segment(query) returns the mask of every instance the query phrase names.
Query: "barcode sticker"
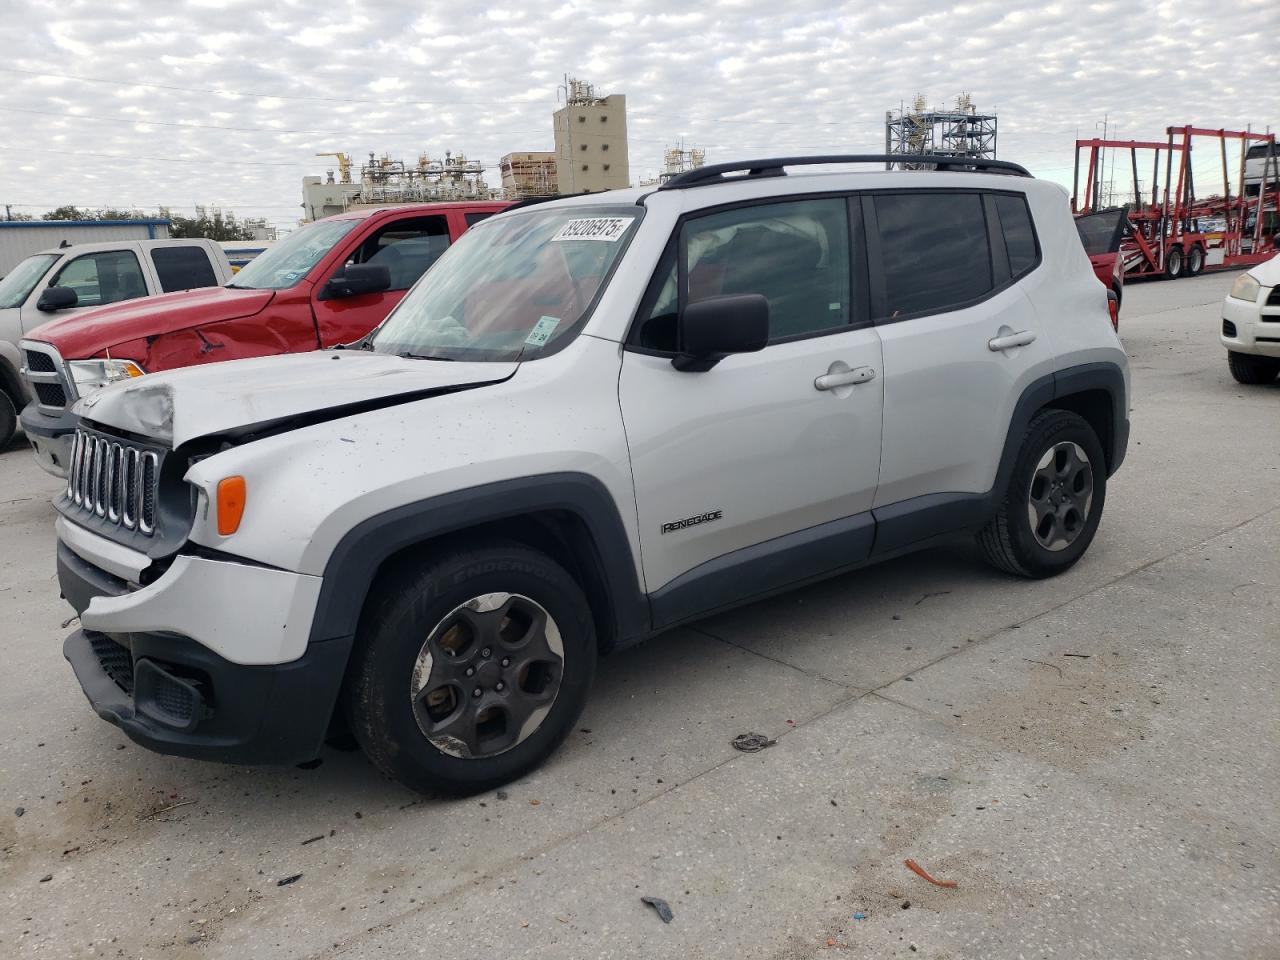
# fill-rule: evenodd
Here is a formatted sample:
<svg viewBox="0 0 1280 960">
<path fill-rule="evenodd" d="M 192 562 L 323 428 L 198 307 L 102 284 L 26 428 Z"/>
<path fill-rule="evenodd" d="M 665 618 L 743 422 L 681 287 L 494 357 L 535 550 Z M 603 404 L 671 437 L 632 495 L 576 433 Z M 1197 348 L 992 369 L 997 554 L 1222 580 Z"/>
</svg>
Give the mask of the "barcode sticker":
<svg viewBox="0 0 1280 960">
<path fill-rule="evenodd" d="M 615 242 L 623 236 L 635 218 L 629 217 L 597 217 L 570 220 L 564 224 L 551 239 L 553 241 L 580 240 L 591 240 Z"/>
</svg>

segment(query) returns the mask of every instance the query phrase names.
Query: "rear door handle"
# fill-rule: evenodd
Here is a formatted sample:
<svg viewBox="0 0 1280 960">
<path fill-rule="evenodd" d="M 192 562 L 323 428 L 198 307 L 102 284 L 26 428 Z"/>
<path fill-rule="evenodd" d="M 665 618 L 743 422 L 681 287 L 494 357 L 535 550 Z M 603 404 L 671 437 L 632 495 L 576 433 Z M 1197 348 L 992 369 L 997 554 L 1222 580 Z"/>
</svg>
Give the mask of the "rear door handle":
<svg viewBox="0 0 1280 960">
<path fill-rule="evenodd" d="M 988 341 L 988 346 L 991 351 L 997 352 L 1028 345 L 1036 340 L 1037 334 L 1033 331 L 1022 331 L 996 337 Z"/>
<path fill-rule="evenodd" d="M 829 373 L 818 377 L 814 380 L 814 385 L 817 390 L 822 391 L 832 390 L 836 388 L 869 382 L 875 378 L 877 372 L 871 367 L 864 366 L 846 371 Z"/>
</svg>

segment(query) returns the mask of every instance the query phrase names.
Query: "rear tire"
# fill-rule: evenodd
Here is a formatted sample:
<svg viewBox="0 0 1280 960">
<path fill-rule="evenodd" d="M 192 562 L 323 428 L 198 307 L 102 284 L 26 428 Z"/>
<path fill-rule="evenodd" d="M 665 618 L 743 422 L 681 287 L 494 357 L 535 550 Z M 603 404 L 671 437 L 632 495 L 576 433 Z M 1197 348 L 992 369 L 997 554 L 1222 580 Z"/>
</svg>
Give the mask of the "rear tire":
<svg viewBox="0 0 1280 960">
<path fill-rule="evenodd" d="M 487 790 L 519 777 L 541 764 L 568 734 L 584 706 L 594 674 L 597 646 L 591 611 L 577 582 L 548 556 L 515 543 L 496 541 L 479 546 L 452 548 L 427 561 L 407 564 L 382 579 L 365 605 L 343 696 L 349 727 L 371 762 L 386 774 L 420 793 L 464 795 Z"/>
<path fill-rule="evenodd" d="M 1188 276 L 1194 277 L 1199 275 L 1202 271 L 1205 265 L 1206 257 L 1204 248 L 1197 244 L 1192 246 L 1188 252 L 1186 262 L 1186 272 Z"/>
<path fill-rule="evenodd" d="M 1233 378 L 1239 383 L 1247 385 L 1260 385 L 1272 382 L 1280 373 L 1280 358 L 1263 357 L 1240 353 L 1235 351 L 1228 351 L 1228 365 Z"/>
<path fill-rule="evenodd" d="M 1104 453 L 1092 427 L 1079 414 L 1051 409 L 1038 413 L 1027 426 L 1006 491 L 996 515 L 980 533 L 977 539 L 989 564 L 1007 573 L 1030 578 L 1045 578 L 1064 572 L 1077 562 L 1093 540 L 1105 502 L 1107 476 Z"/>
<path fill-rule="evenodd" d="M 0 452 L 6 451 L 16 432 L 18 421 L 18 414 L 14 401 L 4 390 L 0 389 Z"/>
<path fill-rule="evenodd" d="M 1167 252 L 1164 271 L 1165 279 L 1173 280 L 1178 278 L 1183 274 L 1184 260 L 1183 250 L 1179 247 L 1171 247 Z"/>
</svg>

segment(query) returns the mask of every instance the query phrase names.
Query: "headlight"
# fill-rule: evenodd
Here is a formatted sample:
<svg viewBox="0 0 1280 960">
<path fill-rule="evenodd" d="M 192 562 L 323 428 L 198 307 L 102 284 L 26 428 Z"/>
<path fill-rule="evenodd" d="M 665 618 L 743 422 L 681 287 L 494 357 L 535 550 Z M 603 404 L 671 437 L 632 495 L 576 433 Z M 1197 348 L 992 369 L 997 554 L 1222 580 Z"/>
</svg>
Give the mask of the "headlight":
<svg viewBox="0 0 1280 960">
<path fill-rule="evenodd" d="M 1242 273 L 1234 282 L 1228 295 L 1229 297 L 1250 302 L 1256 302 L 1260 289 L 1260 282 L 1248 273 Z"/>
<path fill-rule="evenodd" d="M 133 361 L 120 359 L 107 359 L 103 360 L 77 360 L 68 362 L 68 367 L 78 393 L 82 397 L 91 394 L 112 383 L 144 375 L 145 371 Z"/>
</svg>

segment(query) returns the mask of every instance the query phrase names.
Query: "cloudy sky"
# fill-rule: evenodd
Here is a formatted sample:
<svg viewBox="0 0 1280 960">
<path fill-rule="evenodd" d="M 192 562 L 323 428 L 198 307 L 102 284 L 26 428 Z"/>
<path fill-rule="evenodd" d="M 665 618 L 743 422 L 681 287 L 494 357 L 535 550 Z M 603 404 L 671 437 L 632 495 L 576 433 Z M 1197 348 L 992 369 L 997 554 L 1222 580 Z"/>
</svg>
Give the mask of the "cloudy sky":
<svg viewBox="0 0 1280 960">
<path fill-rule="evenodd" d="M 300 178 L 333 165 L 314 153 L 343 150 L 360 159 L 373 151 L 407 159 L 452 150 L 494 166 L 506 151 L 551 148 L 551 114 L 565 73 L 595 82 L 597 92 L 627 94 L 633 183 L 659 169 L 663 147 L 680 141 L 707 149 L 708 161 L 802 152 L 882 151 L 884 112 L 921 93 L 940 106 L 967 90 L 980 109 L 999 113 L 999 157 L 1023 162 L 1039 176 L 1070 181 L 1073 140 L 1102 126 L 1124 138 L 1159 138 L 1170 123 L 1259 130 L 1280 125 L 1280 4 L 1273 0 L 1113 0 L 1027 4 L 922 0 L 836 4 L 797 0 L 726 0 L 589 3 L 531 0 L 513 6 L 483 3 L 200 0 L 0 0 L 0 204 L 33 215 L 61 204 L 183 210 L 200 203 L 292 226 L 300 214 Z M 1222 166 L 1220 158 L 1204 157 L 1197 183 Z"/>
</svg>

